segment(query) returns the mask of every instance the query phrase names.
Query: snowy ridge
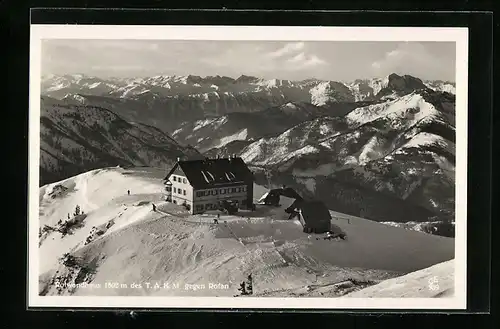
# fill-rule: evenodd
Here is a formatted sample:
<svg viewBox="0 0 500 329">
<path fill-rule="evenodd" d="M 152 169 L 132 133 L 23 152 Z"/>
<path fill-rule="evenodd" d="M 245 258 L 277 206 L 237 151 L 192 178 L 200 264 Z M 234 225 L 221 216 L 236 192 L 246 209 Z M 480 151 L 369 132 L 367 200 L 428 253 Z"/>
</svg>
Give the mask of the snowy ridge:
<svg viewBox="0 0 500 329">
<path fill-rule="evenodd" d="M 210 124 L 213 124 L 214 129 L 216 129 L 228 121 L 226 116 L 222 116 L 224 117 L 201 120 L 195 122 L 195 126 L 192 131 L 194 132 Z"/>
<path fill-rule="evenodd" d="M 232 135 L 224 137 L 220 139 L 220 143 L 216 146 L 218 147 L 222 147 L 234 141 L 242 140 L 246 140 L 248 135 L 248 129 L 245 128 L 238 132 Z"/>
<path fill-rule="evenodd" d="M 429 145 L 437 145 L 448 151 L 453 154 L 455 154 L 455 144 L 447 140 L 440 136 L 434 134 L 423 132 L 421 132 L 416 135 L 408 142 L 402 146 L 402 148 L 411 147 L 419 147 Z"/>
<path fill-rule="evenodd" d="M 321 141 L 339 134 L 338 127 L 339 121 L 334 118 L 325 117 L 321 117 L 316 119 L 299 124 L 287 130 L 275 137 L 262 138 L 249 145 L 242 150 L 240 155 L 246 162 L 258 165 L 270 165 L 286 161 L 294 157 L 306 154 L 318 153 L 318 147 L 311 145 L 307 145 L 311 143 L 323 145 Z"/>
<path fill-rule="evenodd" d="M 447 92 L 455 95 L 456 93 L 456 88 L 455 83 L 439 81 L 424 81 L 425 85 L 429 88 L 433 90 L 443 92 Z"/>
<path fill-rule="evenodd" d="M 413 92 L 413 93 L 406 95 L 395 100 L 379 104 L 371 105 L 364 107 L 358 108 L 348 114 L 346 117 L 350 124 L 355 127 L 375 120 L 384 117 L 394 122 L 394 128 L 398 128 L 402 125 L 409 127 L 413 126 L 418 121 L 428 117 L 439 117 L 440 113 L 435 109 L 434 105 L 427 102 L 424 99 L 420 94 Z M 413 117 L 407 116 L 408 112 L 413 113 Z M 398 118 L 405 118 L 404 121 L 398 120 Z"/>
</svg>

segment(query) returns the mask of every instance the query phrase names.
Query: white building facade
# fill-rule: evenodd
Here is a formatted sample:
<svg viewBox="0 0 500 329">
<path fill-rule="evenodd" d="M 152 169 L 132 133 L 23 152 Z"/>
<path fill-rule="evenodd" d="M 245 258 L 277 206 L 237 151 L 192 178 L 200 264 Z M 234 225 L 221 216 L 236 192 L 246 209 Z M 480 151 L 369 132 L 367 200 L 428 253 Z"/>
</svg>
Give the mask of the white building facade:
<svg viewBox="0 0 500 329">
<path fill-rule="evenodd" d="M 251 173 L 243 162 L 229 159 L 210 159 L 206 160 L 181 161 L 177 163 L 165 179 L 166 191 L 166 200 L 185 207 L 192 214 L 202 213 L 206 211 L 219 209 L 221 201 L 229 201 L 236 205 L 241 209 L 249 209 L 253 203 L 253 175 L 250 180 Z"/>
</svg>

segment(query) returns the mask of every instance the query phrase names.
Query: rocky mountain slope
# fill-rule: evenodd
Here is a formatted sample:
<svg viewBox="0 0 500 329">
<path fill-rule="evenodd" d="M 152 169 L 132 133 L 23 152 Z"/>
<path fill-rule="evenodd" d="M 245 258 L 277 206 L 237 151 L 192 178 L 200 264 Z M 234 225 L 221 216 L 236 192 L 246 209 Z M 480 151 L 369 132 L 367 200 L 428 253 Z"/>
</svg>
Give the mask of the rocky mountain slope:
<svg viewBox="0 0 500 329">
<path fill-rule="evenodd" d="M 322 198 L 334 209 L 380 221 L 426 221 L 434 216 L 453 217 L 454 209 L 455 124 L 453 95 L 422 89 L 391 100 L 358 108 L 341 117 L 320 117 L 297 125 L 280 134 L 251 141 L 234 142 L 205 153 L 211 156 L 231 154 L 237 154 L 254 167 L 261 182 L 265 183 L 269 180 L 278 185 L 285 184 L 294 186 L 304 193 Z"/>
<path fill-rule="evenodd" d="M 340 103 L 334 103 L 322 106 L 318 106 L 308 103 L 290 102 L 283 105 L 274 107 L 259 111 L 250 113 L 242 112 L 235 112 L 219 117 L 213 117 L 194 121 L 186 121 L 177 129 L 172 133 L 172 137 L 183 144 L 188 145 L 195 145 L 200 152 L 205 152 L 215 148 L 220 148 L 234 141 L 254 141 L 266 136 L 271 136 L 276 135 L 304 122 L 323 117 L 340 117 L 357 107 L 367 104 L 366 102 Z"/>
<path fill-rule="evenodd" d="M 188 157 L 199 156 L 199 152 L 194 149 L 183 147 L 170 137 L 155 127 L 137 123 L 129 123 L 114 113 L 106 109 L 92 106 L 63 104 L 59 101 L 48 97 L 41 97 L 40 137 L 40 181 L 41 185 L 74 175 L 95 168 L 120 165 L 124 166 L 143 165 L 166 167 L 175 162 L 177 157 Z"/>
</svg>

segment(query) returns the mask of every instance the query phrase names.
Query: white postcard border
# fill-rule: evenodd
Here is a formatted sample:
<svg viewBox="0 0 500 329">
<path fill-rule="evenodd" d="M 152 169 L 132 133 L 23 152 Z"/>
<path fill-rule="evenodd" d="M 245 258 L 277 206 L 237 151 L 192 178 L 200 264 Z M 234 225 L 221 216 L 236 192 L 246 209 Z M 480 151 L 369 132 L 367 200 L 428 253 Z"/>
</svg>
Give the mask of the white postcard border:
<svg viewBox="0 0 500 329">
<path fill-rule="evenodd" d="M 289 27 L 267 26 L 162 26 L 60 25 L 32 25 L 30 40 L 30 96 L 29 125 L 28 230 L 28 307 L 56 307 L 71 308 L 90 307 L 133 308 L 210 308 L 320 309 L 462 309 L 466 309 L 467 227 L 467 107 L 468 85 L 468 28 L 398 27 Z M 244 298 L 224 297 L 115 297 L 39 296 L 38 231 L 39 191 L 40 121 L 41 39 L 137 39 L 160 40 L 263 40 L 324 41 L 442 41 L 456 42 L 456 226 L 455 249 L 455 296 L 448 298 L 280 298 L 267 297 L 263 298 L 249 297 Z"/>
</svg>

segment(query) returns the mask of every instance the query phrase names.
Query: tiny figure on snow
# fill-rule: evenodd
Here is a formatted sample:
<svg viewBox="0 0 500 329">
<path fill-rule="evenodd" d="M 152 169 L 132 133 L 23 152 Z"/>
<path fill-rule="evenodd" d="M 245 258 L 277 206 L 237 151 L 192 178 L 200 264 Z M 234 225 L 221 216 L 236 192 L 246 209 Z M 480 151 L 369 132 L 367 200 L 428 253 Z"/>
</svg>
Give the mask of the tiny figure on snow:
<svg viewBox="0 0 500 329">
<path fill-rule="evenodd" d="M 157 212 L 156 211 L 156 206 L 153 202 L 152 207 L 153 207 L 153 211 Z"/>
<path fill-rule="evenodd" d="M 130 190 L 127 191 L 128 195 L 130 195 Z"/>
</svg>

